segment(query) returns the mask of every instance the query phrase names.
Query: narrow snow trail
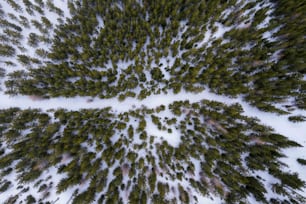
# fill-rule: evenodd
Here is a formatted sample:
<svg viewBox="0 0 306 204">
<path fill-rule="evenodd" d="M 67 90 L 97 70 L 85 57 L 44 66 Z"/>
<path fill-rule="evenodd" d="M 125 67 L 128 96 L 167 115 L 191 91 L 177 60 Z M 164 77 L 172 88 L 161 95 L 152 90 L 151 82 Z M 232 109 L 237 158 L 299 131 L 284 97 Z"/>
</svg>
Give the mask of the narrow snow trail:
<svg viewBox="0 0 306 204">
<path fill-rule="evenodd" d="M 107 99 L 103 99 L 95 98 L 92 102 L 88 102 L 89 97 L 80 97 L 66 98 L 62 97 L 54 98 L 43 100 L 33 100 L 28 96 L 15 96 L 13 97 L 0 93 L 1 102 L 0 103 L 0 108 L 18 107 L 23 109 L 28 108 L 38 108 L 43 110 L 54 109 L 62 108 L 70 110 L 74 110 L 94 108 L 100 108 L 111 107 L 115 111 L 123 112 L 134 108 L 138 108 L 142 106 L 145 106 L 149 108 L 155 108 L 156 106 L 163 105 L 167 106 L 169 104 L 175 101 L 184 100 L 188 100 L 191 102 L 197 102 L 203 99 L 213 100 L 223 102 L 227 104 L 230 104 L 241 101 L 237 99 L 230 99 L 230 98 L 214 94 L 207 91 L 204 91 L 198 94 L 188 93 L 183 91 L 178 94 L 169 93 L 169 94 L 152 95 L 143 100 L 139 100 L 134 98 L 129 98 L 122 102 L 120 102 L 117 98 Z"/>
<path fill-rule="evenodd" d="M 231 98 L 211 93 L 210 91 L 205 90 L 197 94 L 182 91 L 178 94 L 168 93 L 169 94 L 152 95 L 143 100 L 139 100 L 134 98 L 129 98 L 122 102 L 120 102 L 117 98 L 107 99 L 101 99 L 95 98 L 92 102 L 88 102 L 89 97 L 79 97 L 67 98 L 61 97 L 35 101 L 27 96 L 19 96 L 11 97 L 0 91 L 0 109 L 14 107 L 18 107 L 23 109 L 30 108 L 37 108 L 45 111 L 51 109 L 63 108 L 69 110 L 90 109 L 112 107 L 113 111 L 118 112 L 123 112 L 144 106 L 150 108 L 154 108 L 160 105 L 164 105 L 166 106 L 176 101 L 185 100 L 189 100 L 191 103 L 200 101 L 204 99 L 208 100 L 212 100 L 224 103 L 228 105 L 238 103 L 243 107 L 244 115 L 259 118 L 263 124 L 270 126 L 276 130 L 276 132 L 289 136 L 290 135 L 299 142 L 305 142 L 306 138 L 306 127 L 305 123 L 293 123 L 289 122 L 286 115 L 281 116 L 273 113 L 262 112 L 245 102 L 240 98 Z M 306 111 L 296 111 L 295 113 L 306 115 Z"/>
</svg>

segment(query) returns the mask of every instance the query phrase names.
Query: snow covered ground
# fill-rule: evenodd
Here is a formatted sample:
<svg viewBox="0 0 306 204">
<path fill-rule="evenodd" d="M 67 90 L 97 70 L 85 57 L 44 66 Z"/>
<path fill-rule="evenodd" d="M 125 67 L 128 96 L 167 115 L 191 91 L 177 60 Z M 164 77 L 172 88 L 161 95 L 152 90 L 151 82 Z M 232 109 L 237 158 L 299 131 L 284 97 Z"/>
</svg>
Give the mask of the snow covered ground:
<svg viewBox="0 0 306 204">
<path fill-rule="evenodd" d="M 273 113 L 262 112 L 246 103 L 240 98 L 235 99 L 210 93 L 207 89 L 197 94 L 182 91 L 178 94 L 169 93 L 167 94 L 152 95 L 141 101 L 133 98 L 128 98 L 121 103 L 117 98 L 109 99 L 104 99 L 94 98 L 92 102 L 88 102 L 89 97 L 79 97 L 67 98 L 61 97 L 43 100 L 34 100 L 28 96 L 16 96 L 12 97 L 4 94 L 4 92 L 0 92 L 0 109 L 4 109 L 12 107 L 18 107 L 23 109 L 30 108 L 38 108 L 44 111 L 61 108 L 73 110 L 111 107 L 113 111 L 120 113 L 145 106 L 149 108 L 155 108 L 161 105 L 167 106 L 175 101 L 188 100 L 192 103 L 200 101 L 204 99 L 217 101 L 228 104 L 239 103 L 243 108 L 245 116 L 256 117 L 264 124 L 273 128 L 275 132 L 286 136 L 290 139 L 295 141 L 302 145 L 302 148 L 292 148 L 284 150 L 284 154 L 288 157 L 280 160 L 288 165 L 288 171 L 294 172 L 298 172 L 300 178 L 306 181 L 306 173 L 305 168 L 296 162 L 296 158 L 301 158 L 306 159 L 306 123 L 293 123 L 288 121 L 288 116 L 284 115 L 281 116 Z M 217 31 L 214 35 L 209 28 L 201 44 L 209 43 L 211 39 L 222 37 L 229 28 L 225 28 L 216 23 Z M 69 12 L 67 8 L 67 0 L 53 0 L 54 4 L 64 10 L 64 16 L 69 16 Z M 61 195 L 60 203 L 67 203 L 73 193 L 74 189 L 70 189 Z M 220 203 L 221 201 L 217 198 L 203 198 L 198 203 Z M 57 17 L 54 13 L 46 12 L 47 18 L 54 23 L 57 21 Z M 25 37 L 24 44 L 27 51 L 27 55 L 36 56 L 32 48 L 27 45 Z M 170 144 L 175 145 L 180 141 L 179 138 L 173 138 L 167 137 L 165 138 Z M 40 32 L 32 26 L 31 30 L 24 29 L 23 35 L 27 37 L 30 32 Z M 148 134 L 157 134 L 155 125 L 147 123 L 153 127 L 148 129 Z M 6 1 L 1 1 L 2 8 L 5 10 L 12 10 Z M 295 111 L 291 114 L 295 115 L 299 114 L 306 115 L 306 111 Z M 9 194 L 0 195 L 0 203 L 5 200 Z M 9 72 L 19 69 L 23 66 L 16 66 L 7 70 Z M 35 19 L 36 17 L 31 16 L 24 12 L 25 16 L 30 19 Z M 306 188 L 300 193 L 306 197 Z M 270 38 L 270 33 L 265 33 L 265 38 Z M 0 65 L 5 65 L 1 61 L 7 60 L 1 58 Z M 55 169 L 51 169 L 55 177 Z M 16 54 L 24 54 L 22 51 Z M 20 62 L 13 61 L 18 65 Z M 5 193 L 16 193 L 8 191 Z M 22 5 L 21 0 L 17 1 Z M 12 174 L 12 176 L 12 182 L 14 179 Z M 163 62 L 164 66 L 167 63 Z M 56 195 L 51 194 L 55 197 Z"/>
<path fill-rule="evenodd" d="M 142 107 L 155 108 L 158 106 L 163 105 L 167 106 L 175 101 L 185 100 L 189 100 L 191 103 L 200 101 L 204 99 L 218 101 L 229 105 L 231 104 L 238 103 L 243 107 L 244 115 L 258 118 L 264 124 L 273 128 L 275 132 L 286 136 L 304 146 L 303 148 L 292 148 L 284 150 L 284 154 L 288 157 L 280 160 L 288 165 L 288 171 L 298 173 L 301 179 L 306 180 L 305 168 L 296 162 L 296 158 L 301 158 L 306 159 L 305 151 L 306 153 L 306 127 L 305 122 L 301 123 L 293 123 L 288 121 L 288 116 L 282 115 L 282 116 L 272 113 L 262 112 L 246 103 L 240 98 L 233 99 L 224 96 L 216 95 L 206 90 L 198 94 L 188 93 L 183 91 L 178 94 L 167 93 L 169 94 L 152 95 L 141 101 L 137 99 L 130 98 L 122 102 L 115 98 L 113 99 L 100 99 L 96 98 L 92 102 L 88 102 L 89 97 L 62 98 L 64 97 L 33 101 L 29 96 L 19 96 L 11 97 L 0 92 L 1 103 L 0 101 L 0 108 L 18 107 L 23 109 L 30 108 L 38 108 L 43 110 L 63 108 L 70 110 L 86 109 L 111 107 L 113 111 L 119 113 Z M 164 137 L 164 133 L 161 137 L 168 141 L 169 144 L 176 146 L 180 139 L 176 137 Z M 148 123 L 146 124 L 153 127 L 147 127 L 148 135 L 157 135 L 158 137 L 159 132 L 155 132 L 156 128 L 154 124 Z M 203 202 L 208 203 L 209 200 L 213 203 L 221 203 L 217 198 L 210 199 L 208 198 L 203 198 L 200 203 Z M 306 111 L 295 111 L 294 114 L 299 114 L 306 115 Z M 65 193 L 67 198 L 72 194 L 70 190 Z M 306 188 L 300 193 L 306 197 Z"/>
</svg>

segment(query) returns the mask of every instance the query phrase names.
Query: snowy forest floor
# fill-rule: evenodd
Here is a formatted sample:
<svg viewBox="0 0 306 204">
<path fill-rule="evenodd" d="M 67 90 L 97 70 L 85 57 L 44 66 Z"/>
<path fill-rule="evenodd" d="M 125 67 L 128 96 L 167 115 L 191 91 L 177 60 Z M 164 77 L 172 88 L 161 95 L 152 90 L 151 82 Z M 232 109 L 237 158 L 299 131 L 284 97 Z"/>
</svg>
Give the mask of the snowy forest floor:
<svg viewBox="0 0 306 204">
<path fill-rule="evenodd" d="M 85 97 L 66 98 L 62 97 L 49 99 L 34 99 L 28 96 L 14 96 L 14 97 L 6 95 L 1 92 L 0 95 L 1 100 L 0 107 L 2 109 L 14 107 L 18 107 L 22 109 L 32 108 L 33 109 L 37 108 L 46 111 L 52 109 L 57 109 L 61 108 L 69 110 L 91 109 L 111 107 L 113 111 L 119 113 L 143 107 L 152 108 L 162 105 L 166 106 L 176 101 L 185 100 L 189 100 L 191 103 L 198 102 L 204 99 L 221 102 L 230 105 L 238 102 L 243 108 L 244 112 L 243 115 L 258 118 L 262 124 L 266 125 L 273 128 L 275 132 L 286 136 L 291 140 L 295 141 L 302 145 L 302 148 L 291 148 L 283 150 L 283 152 L 287 157 L 280 160 L 288 165 L 288 172 L 297 172 L 302 180 L 306 181 L 306 175 L 304 167 L 295 162 L 297 158 L 301 158 L 306 159 L 305 153 L 306 151 L 306 140 L 305 136 L 306 128 L 305 122 L 299 123 L 293 123 L 288 121 L 288 115 L 278 115 L 274 113 L 263 112 L 249 105 L 240 98 L 231 98 L 224 96 L 216 95 L 206 90 L 197 94 L 191 93 L 187 93 L 183 91 L 178 94 L 174 94 L 172 93 L 168 94 L 152 95 L 143 100 L 132 99 L 130 98 L 122 102 L 120 102 L 117 98 L 109 99 L 104 99 Z M 300 114 L 305 115 L 306 111 L 295 111 L 291 114 Z M 218 203 L 219 201 L 216 197 L 211 203 Z M 302 195 L 306 197 L 306 189 L 303 189 Z M 207 203 L 208 202 L 207 198 L 203 198 L 203 202 Z M 67 199 L 69 196 L 69 191 L 67 191 Z M 170 138 L 163 138 L 167 140 Z"/>
</svg>

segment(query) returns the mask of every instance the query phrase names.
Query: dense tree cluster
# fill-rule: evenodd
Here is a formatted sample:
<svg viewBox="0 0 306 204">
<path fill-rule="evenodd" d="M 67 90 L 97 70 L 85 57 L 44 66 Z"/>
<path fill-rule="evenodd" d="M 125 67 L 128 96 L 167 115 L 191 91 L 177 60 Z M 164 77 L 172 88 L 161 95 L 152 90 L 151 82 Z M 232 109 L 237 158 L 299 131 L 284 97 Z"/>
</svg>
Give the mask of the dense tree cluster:
<svg viewBox="0 0 306 204">
<path fill-rule="evenodd" d="M 161 0 L 157 1 L 143 0 L 114 1 L 110 0 L 67 0 L 71 17 L 65 19 L 64 11 L 55 5 L 52 0 L 6 0 L 0 3 L 0 85 L 4 82 L 6 95 L 29 95 L 43 98 L 85 96 L 105 98 L 117 98 L 122 101 L 129 97 L 141 100 L 153 94 L 185 91 L 197 93 L 207 88 L 215 93 L 232 97 L 240 97 L 261 110 L 286 114 L 297 108 L 305 109 L 305 55 L 306 5 L 303 1 L 273 0 L 242 1 L 236 0 Z M 298 193 L 306 184 L 295 173 L 285 171 L 286 164 L 281 162 L 284 148 L 301 147 L 298 143 L 288 140 L 285 136 L 275 133 L 271 128 L 260 124 L 259 120 L 242 115 L 242 107 L 238 104 L 227 106 L 219 102 L 203 100 L 197 103 L 187 101 L 174 101 L 167 107 L 163 105 L 150 109 L 143 107 L 119 113 L 109 108 L 72 111 L 62 109 L 43 111 L 36 109 L 26 109 L 12 108 L 0 111 L 0 193 L 13 192 L 4 203 L 56 203 L 60 194 L 69 190 L 73 192 L 70 199 L 73 203 L 134 203 L 198 203 L 198 196 L 217 196 L 227 203 L 247 202 L 250 195 L 259 203 L 305 203 L 306 199 Z M 302 115 L 289 115 L 288 120 L 292 122 L 304 122 L 306 117 Z M 56 22 L 46 17 L 47 12 L 57 17 Z M 301 166 L 306 164 L 305 158 L 296 158 Z M 4 3 L 11 7 L 12 11 L 7 11 L 2 7 Z M 259 172 L 270 178 L 268 182 Z M 18 182 L 11 182 L 14 175 Z M 173 144 L 174 138 L 180 142 Z"/>
<path fill-rule="evenodd" d="M 0 66 L 5 66 L 8 74 L 14 70 L 19 70 L 31 67 L 42 66 L 42 61 L 46 55 L 42 55 L 41 49 L 50 47 L 52 41 L 51 36 L 53 33 L 54 28 L 53 26 L 59 23 L 63 23 L 63 11 L 54 5 L 52 1 L 45 2 L 40 0 L 23 0 L 19 2 L 11 0 L 5 0 L 0 3 Z M 57 22 L 48 20 L 51 12 L 53 17 L 58 16 Z M 32 50 L 38 53 L 36 56 Z M 14 69 L 10 70 L 12 66 Z"/>
<path fill-rule="evenodd" d="M 0 111 L 1 150 L 0 165 L 2 180 L 0 184 L 0 190 L 5 191 L 16 184 L 10 182 L 5 178 L 16 171 L 19 184 L 37 183 L 35 188 L 44 195 L 53 185 L 60 194 L 68 189 L 77 187 L 73 199 L 73 203 L 90 203 L 97 199 L 99 203 L 119 203 L 126 199 L 122 195 L 127 194 L 130 203 L 148 202 L 157 203 L 190 203 L 190 199 L 198 199 L 192 192 L 198 192 L 203 195 L 216 194 L 229 203 L 234 203 L 245 199 L 249 195 L 253 195 L 257 201 L 263 202 L 280 201 L 282 194 L 293 202 L 302 202 L 303 198 L 297 194 L 296 190 L 306 185 L 296 174 L 282 171 L 284 164 L 277 159 L 284 156 L 280 151 L 284 148 L 301 146 L 281 135 L 273 133 L 272 129 L 259 124 L 256 119 L 246 117 L 241 115 L 242 110 L 240 105 L 226 106 L 217 102 L 204 100 L 198 103 L 190 103 L 186 101 L 177 101 L 166 107 L 158 107 L 154 109 L 141 108 L 122 113 L 114 113 L 111 108 L 74 111 L 69 111 L 62 109 L 50 111 L 45 113 L 35 109 L 22 110 L 15 108 Z M 273 199 L 267 200 L 266 194 L 267 190 L 261 177 L 255 174 L 256 171 L 265 171 L 277 182 L 270 185 L 275 186 Z M 50 183 L 41 179 L 41 175 L 53 166 L 57 166 L 57 173 L 67 175 L 57 183 Z M 169 145 L 167 137 L 180 137 L 181 142 L 177 146 Z M 161 133 L 149 131 L 151 127 L 156 127 Z M 173 113 L 166 117 L 161 115 L 168 110 Z M 84 191 L 80 191 L 82 185 L 89 185 Z M 170 189 L 180 192 L 178 197 Z M 177 135 L 170 132 L 177 129 Z M 189 186 L 181 185 L 188 182 Z M 165 179 L 171 181 L 164 183 Z M 299 162 L 304 163 L 301 158 Z"/>
<path fill-rule="evenodd" d="M 276 1 L 267 5 L 263 1 L 239 3 L 235 0 L 227 1 L 159 1 L 158 3 L 150 1 L 131 1 L 123 2 L 88 0 L 80 2 L 69 2 L 69 7 L 72 17 L 56 28 L 55 36 L 52 41 L 52 48 L 49 54 L 41 50 L 37 50 L 40 56 L 48 57 L 51 62 L 36 69 L 31 69 L 29 73 L 31 77 L 19 84 L 14 88 L 8 87 L 19 93 L 29 95 L 37 94 L 47 97 L 65 96 L 70 97 L 78 95 L 85 96 L 97 96 L 101 98 L 119 97 L 123 100 L 128 97 L 135 97 L 142 99 L 150 95 L 170 91 L 177 93 L 184 89 L 191 92 L 200 92 L 206 85 L 215 93 L 227 95 L 233 97 L 243 95 L 245 100 L 262 110 L 276 112 L 282 114 L 287 113 L 286 107 L 275 106 L 275 104 L 288 104 L 288 98 L 295 98 L 288 106 L 305 109 L 305 82 L 303 78 L 305 74 L 305 42 L 304 38 L 305 4 L 301 3 L 297 4 L 286 1 Z M 32 21 L 33 25 L 44 34 L 53 24 L 45 18 L 41 18 L 41 23 L 37 21 Z M 15 52 L 14 48 L 4 44 L 0 54 L 6 56 L 12 56 Z M 40 36 L 31 33 L 28 37 L 28 44 L 33 47 L 37 46 Z M 8 35 L 18 38 L 17 33 L 13 29 L 20 29 L 7 21 Z M 30 65 L 34 61 L 29 57 L 18 55 L 18 60 L 25 65 Z M 219 36 L 214 39 L 209 38 L 209 35 L 225 29 L 224 36 Z M 58 10 L 51 5 L 51 1 L 47 1 L 47 7 L 54 12 Z M 34 7 L 29 5 L 26 0 L 27 8 Z M 271 37 L 264 37 L 270 32 Z M 267 17 L 272 19 L 266 22 Z M 208 42 L 203 40 L 208 37 Z"/>
<path fill-rule="evenodd" d="M 306 165 L 306 160 L 301 158 L 298 158 L 297 161 L 298 162 L 302 165 Z"/>
</svg>

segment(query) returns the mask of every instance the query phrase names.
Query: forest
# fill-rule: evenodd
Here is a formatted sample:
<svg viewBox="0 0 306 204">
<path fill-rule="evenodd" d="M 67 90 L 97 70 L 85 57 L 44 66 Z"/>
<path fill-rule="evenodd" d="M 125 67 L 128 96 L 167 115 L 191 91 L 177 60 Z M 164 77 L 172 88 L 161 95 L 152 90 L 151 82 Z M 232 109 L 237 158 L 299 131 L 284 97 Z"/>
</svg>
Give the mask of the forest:
<svg viewBox="0 0 306 204">
<path fill-rule="evenodd" d="M 89 103 L 95 100 L 101 100 L 101 108 L 81 108 L 77 111 L 58 107 L 47 111 L 36 108 L 11 107 L 0 109 L 0 202 L 5 204 L 16 203 L 102 203 L 159 204 L 200 203 L 200 197 L 219 198 L 224 203 L 306 203 L 306 183 L 297 172 L 287 171 L 290 166 L 282 161 L 285 150 L 292 148 L 302 151 L 303 145 L 276 131 L 257 118 L 246 116 L 242 105 L 238 103 L 230 104 L 202 98 L 195 102 L 184 99 L 150 108 L 144 105 L 132 107 L 127 111 L 117 111 L 115 106 L 103 107 L 103 100 L 117 99 L 124 107 L 129 99 L 143 100 L 163 94 L 179 94 L 183 92 L 197 94 L 207 90 L 215 94 L 233 99 L 240 99 L 258 111 L 285 116 L 290 125 L 305 124 L 306 96 L 305 68 L 306 48 L 305 36 L 306 28 L 306 2 L 282 0 L 162 0 L 158 1 L 140 0 L 54 0 L 2 0 L 0 4 L 0 93 L 11 97 L 28 96 L 32 99 L 48 103 L 48 99 L 87 97 Z M 294 162 L 302 168 L 306 166 L 306 157 L 298 157 Z"/>
<path fill-rule="evenodd" d="M 77 95 L 110 98 L 120 95 L 123 101 L 127 96 L 143 99 L 152 94 L 170 91 L 177 93 L 182 89 L 196 93 L 208 87 L 211 91 L 232 97 L 241 96 L 251 104 L 262 110 L 286 114 L 291 107 L 305 109 L 305 82 L 303 78 L 305 71 L 305 50 L 304 35 L 305 27 L 303 10 L 305 6 L 302 1 L 296 3 L 283 0 L 273 4 L 273 15 L 268 13 L 271 2 L 266 6 L 264 0 L 242 4 L 235 0 L 227 1 L 161 1 L 157 3 L 131 1 L 115 3 L 111 1 L 98 1 L 88 0 L 81 3 L 68 2 L 70 13 L 74 14 L 71 19 L 56 28 L 50 51 L 39 48 L 35 51 L 38 55 L 47 57 L 49 61 L 40 65 L 39 60 L 26 55 L 17 55 L 17 60 L 23 65 L 29 67 L 26 72 L 12 72 L 6 84 L 8 94 L 38 95 L 44 97 L 72 97 Z M 8 28 L 4 30 L 7 38 L 16 41 L 22 37 L 16 30 L 22 29 L 15 24 L 4 21 Z M 30 22 L 45 35 L 53 24 L 42 16 L 41 22 L 34 21 Z M 216 32 L 223 27 L 226 31 L 223 38 L 214 38 L 209 42 L 202 42 L 206 34 Z M 26 43 L 35 48 L 44 37 L 31 32 Z M 16 55 L 14 47 L 3 44 L 0 55 L 7 56 Z M 271 39 L 264 37 L 267 32 L 271 33 Z M 267 25 L 263 25 L 267 17 L 271 18 Z M 288 102 L 289 98 L 295 99 Z M 38 67 L 31 64 L 39 64 Z"/>
<path fill-rule="evenodd" d="M 224 198 L 227 203 L 235 203 L 245 199 L 249 195 L 254 196 L 258 202 L 269 203 L 277 203 L 281 201 L 276 197 L 267 200 L 263 193 L 268 191 L 255 171 L 266 171 L 272 176 L 281 181 L 272 184 L 274 194 L 289 196 L 287 202 L 300 203 L 306 200 L 294 191 L 304 186 L 305 182 L 299 179 L 297 174 L 292 174 L 282 171 L 284 164 L 278 159 L 285 156 L 280 152 L 281 148 L 300 147 L 297 143 L 289 140 L 284 136 L 272 132 L 271 128 L 261 125 L 256 119 L 247 117 L 241 115 L 242 107 L 238 104 L 226 106 L 218 102 L 204 100 L 199 103 L 189 103 L 189 101 L 177 101 L 166 107 L 162 106 L 155 109 L 149 109 L 145 107 L 118 114 L 114 113 L 111 108 L 99 109 L 85 109 L 78 111 L 71 111 L 60 109 L 45 113 L 35 109 L 21 110 L 17 108 L 13 108 L 0 111 L 1 130 L 5 143 L 1 146 L 0 167 L 3 179 L 0 188 L 3 192 L 13 184 L 5 177 L 13 172 L 19 172 L 17 177 L 19 187 L 27 194 L 28 183 L 32 183 L 39 193 L 40 197 L 39 202 L 43 202 L 49 195 L 47 191 L 55 185 L 58 193 L 64 192 L 69 188 L 74 188 L 73 203 L 90 203 L 96 200 L 97 203 L 122 203 L 126 198 L 119 192 L 129 192 L 128 197 L 129 203 L 190 203 L 197 198 L 189 188 L 181 184 L 187 181 L 197 191 L 204 195 L 212 193 Z M 181 135 L 181 143 L 174 147 L 165 140 L 156 135 L 148 135 L 147 127 L 151 122 L 155 128 L 165 134 L 177 130 Z M 52 175 L 45 179 L 40 179 L 42 174 L 53 166 L 57 167 L 57 174 L 67 174 L 56 184 L 52 182 Z M 88 187 L 82 192 L 78 189 L 83 185 Z M 179 192 L 178 198 L 169 192 Z M 172 114 L 164 114 L 168 109 Z"/>
</svg>

